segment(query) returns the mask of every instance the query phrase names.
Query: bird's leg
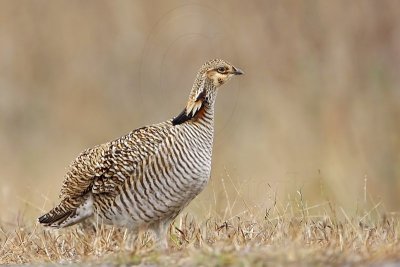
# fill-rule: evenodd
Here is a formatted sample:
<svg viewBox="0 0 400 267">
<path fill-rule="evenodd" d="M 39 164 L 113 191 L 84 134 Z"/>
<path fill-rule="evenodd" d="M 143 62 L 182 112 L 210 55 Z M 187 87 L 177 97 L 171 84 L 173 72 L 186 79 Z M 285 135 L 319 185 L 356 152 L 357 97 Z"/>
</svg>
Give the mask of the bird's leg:
<svg viewBox="0 0 400 267">
<path fill-rule="evenodd" d="M 125 242 L 125 249 L 131 251 L 132 249 L 133 251 L 135 247 L 139 237 L 139 231 L 135 229 L 135 230 L 128 231 Z"/>
<path fill-rule="evenodd" d="M 167 236 L 167 232 L 169 224 L 169 220 L 168 222 L 160 221 L 160 222 L 153 224 L 150 228 L 150 230 L 154 233 L 154 237 L 155 243 L 157 249 L 166 250 L 168 247 Z"/>
</svg>

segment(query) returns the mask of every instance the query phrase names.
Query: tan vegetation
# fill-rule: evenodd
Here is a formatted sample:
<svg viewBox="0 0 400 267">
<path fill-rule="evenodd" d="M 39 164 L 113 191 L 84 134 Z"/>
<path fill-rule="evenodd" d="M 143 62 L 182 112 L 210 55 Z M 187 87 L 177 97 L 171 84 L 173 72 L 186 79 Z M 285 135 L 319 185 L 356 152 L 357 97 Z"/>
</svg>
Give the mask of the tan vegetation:
<svg viewBox="0 0 400 267">
<path fill-rule="evenodd" d="M 19 263 L 85 263 L 107 265 L 123 264 L 169 266 L 315 266 L 379 264 L 381 266 L 399 261 L 400 242 L 399 238 L 400 224 L 398 214 L 387 214 L 382 212 L 383 208 L 378 204 L 354 217 L 350 217 L 342 208 L 335 207 L 333 203 L 328 202 L 314 207 L 307 207 L 300 193 L 295 199 L 283 205 L 276 204 L 264 212 L 255 209 L 246 211 L 239 215 L 228 218 L 195 219 L 187 214 L 179 217 L 169 229 L 169 251 L 161 251 L 154 247 L 150 236 L 145 231 L 135 238 L 127 230 L 101 225 L 94 221 L 62 230 L 46 230 L 23 219 L 16 225 L 2 225 L 0 239 L 0 263 L 4 264 Z"/>
</svg>

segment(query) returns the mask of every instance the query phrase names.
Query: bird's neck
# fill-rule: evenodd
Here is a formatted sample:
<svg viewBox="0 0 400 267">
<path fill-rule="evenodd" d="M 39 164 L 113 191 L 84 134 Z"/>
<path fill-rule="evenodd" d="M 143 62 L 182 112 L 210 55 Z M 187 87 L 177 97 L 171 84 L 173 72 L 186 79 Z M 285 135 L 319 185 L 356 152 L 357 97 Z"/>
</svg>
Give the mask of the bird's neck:
<svg viewBox="0 0 400 267">
<path fill-rule="evenodd" d="M 202 106 L 196 113 L 191 120 L 192 121 L 196 123 L 210 127 L 213 127 L 214 123 L 214 114 L 215 98 L 214 100 L 210 102 L 206 101 L 203 102 Z"/>
<path fill-rule="evenodd" d="M 196 81 L 194 85 L 190 94 L 189 99 L 185 108 L 179 115 L 172 120 L 173 125 L 178 125 L 188 121 L 197 122 L 204 124 L 209 123 L 212 127 L 214 118 L 214 109 L 215 101 L 217 94 L 217 90 L 211 82 L 207 80 L 200 83 Z"/>
</svg>

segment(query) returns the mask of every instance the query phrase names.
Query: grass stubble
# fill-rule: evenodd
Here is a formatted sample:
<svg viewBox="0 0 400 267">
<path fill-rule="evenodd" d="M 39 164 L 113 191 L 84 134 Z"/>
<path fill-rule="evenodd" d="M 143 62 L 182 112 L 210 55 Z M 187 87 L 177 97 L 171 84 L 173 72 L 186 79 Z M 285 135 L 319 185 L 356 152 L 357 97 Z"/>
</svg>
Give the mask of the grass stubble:
<svg viewBox="0 0 400 267">
<path fill-rule="evenodd" d="M 398 214 L 385 212 L 380 202 L 362 211 L 356 211 L 353 216 L 348 215 L 344 209 L 336 206 L 330 201 L 309 207 L 303 199 L 302 193 L 298 191 L 296 197 L 280 204 L 275 199 L 271 207 L 264 210 L 249 207 L 239 214 L 230 217 L 233 207 L 229 201 L 223 218 L 215 215 L 202 220 L 186 214 L 180 215 L 169 228 L 169 251 L 162 251 L 155 248 L 150 234 L 145 231 L 134 237 L 128 230 L 100 224 L 94 219 L 66 229 L 57 230 L 44 228 L 31 220 L 18 219 L 16 223 L 0 222 L 0 264 L 84 264 L 108 266 L 119 265 L 162 266 L 397 266 L 400 262 L 400 226 Z"/>
</svg>

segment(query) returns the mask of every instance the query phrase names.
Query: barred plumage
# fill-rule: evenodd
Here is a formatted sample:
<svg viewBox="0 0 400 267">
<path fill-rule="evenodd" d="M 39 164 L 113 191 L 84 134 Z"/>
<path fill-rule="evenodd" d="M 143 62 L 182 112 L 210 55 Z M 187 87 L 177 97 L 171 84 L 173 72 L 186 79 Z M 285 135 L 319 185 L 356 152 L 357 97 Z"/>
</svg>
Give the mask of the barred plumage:
<svg viewBox="0 0 400 267">
<path fill-rule="evenodd" d="M 70 226 L 95 214 L 105 223 L 128 227 L 134 230 L 147 227 L 154 231 L 166 247 L 166 230 L 169 224 L 190 201 L 203 190 L 208 181 L 210 175 L 213 138 L 213 131 L 214 105 L 218 87 L 225 83 L 234 75 L 239 75 L 244 73 L 225 61 L 216 58 L 204 64 L 198 73 L 190 94 L 188 102 L 183 111 L 175 118 L 159 124 L 139 128 L 120 138 L 84 151 L 73 161 L 65 177 L 60 196 L 62 202 L 49 212 L 39 218 L 39 222 L 46 226 L 58 228 Z"/>
</svg>

